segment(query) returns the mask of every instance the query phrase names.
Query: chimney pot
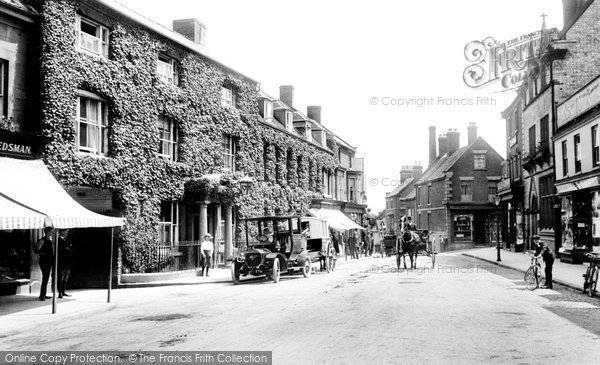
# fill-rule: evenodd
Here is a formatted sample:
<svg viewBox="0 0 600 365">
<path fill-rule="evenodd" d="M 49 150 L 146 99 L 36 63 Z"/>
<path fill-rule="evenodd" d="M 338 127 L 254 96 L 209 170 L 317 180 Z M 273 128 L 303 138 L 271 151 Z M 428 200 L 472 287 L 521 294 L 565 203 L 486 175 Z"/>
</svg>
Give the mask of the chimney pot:
<svg viewBox="0 0 600 365">
<path fill-rule="evenodd" d="M 446 154 L 447 154 L 448 150 L 448 142 L 447 137 L 445 134 L 441 134 L 438 138 L 439 154 L 438 156 L 441 157 Z"/>
<path fill-rule="evenodd" d="M 449 156 L 456 152 L 459 149 L 460 145 L 460 135 L 457 129 L 452 129 L 448 131 L 447 136 L 448 151 L 447 151 Z"/>
<path fill-rule="evenodd" d="M 477 127 L 476 123 L 472 122 L 470 122 L 468 128 L 468 145 L 472 144 L 477 138 Z"/>
<path fill-rule="evenodd" d="M 435 126 L 430 126 L 429 129 L 429 163 L 430 165 L 434 159 L 435 161 L 436 155 L 436 141 L 435 137 L 436 133 L 436 129 Z"/>
</svg>

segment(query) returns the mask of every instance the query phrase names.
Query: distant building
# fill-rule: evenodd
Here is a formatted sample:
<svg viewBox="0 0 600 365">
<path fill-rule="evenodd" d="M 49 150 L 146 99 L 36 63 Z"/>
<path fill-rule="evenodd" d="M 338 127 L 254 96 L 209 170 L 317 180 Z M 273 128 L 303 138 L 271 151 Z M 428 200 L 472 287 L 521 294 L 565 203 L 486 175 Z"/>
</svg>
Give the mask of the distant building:
<svg viewBox="0 0 600 365">
<path fill-rule="evenodd" d="M 471 123 L 468 129 L 468 144 L 461 148 L 459 130 L 452 129 L 438 138 L 439 153 L 435 157 L 435 127 L 430 128 L 430 164 L 419 180 L 415 183 L 416 191 L 416 206 L 417 218 L 413 218 L 419 229 L 428 229 L 431 236 L 444 239 L 445 243 L 441 245 L 441 250 L 452 250 L 490 244 L 497 242 L 498 218 L 498 211 L 494 201 L 497 194 L 497 185 L 501 178 L 503 158 L 482 138 L 477 136 L 477 127 Z"/>
<path fill-rule="evenodd" d="M 423 168 L 421 165 L 408 165 L 401 168 L 400 175 L 400 179 L 396 188 L 392 191 L 386 194 L 386 200 L 385 223 L 389 232 L 397 234 L 400 228 L 401 218 L 404 216 L 409 216 L 411 217 L 415 215 L 415 200 L 416 196 L 414 184 L 421 176 Z"/>
</svg>

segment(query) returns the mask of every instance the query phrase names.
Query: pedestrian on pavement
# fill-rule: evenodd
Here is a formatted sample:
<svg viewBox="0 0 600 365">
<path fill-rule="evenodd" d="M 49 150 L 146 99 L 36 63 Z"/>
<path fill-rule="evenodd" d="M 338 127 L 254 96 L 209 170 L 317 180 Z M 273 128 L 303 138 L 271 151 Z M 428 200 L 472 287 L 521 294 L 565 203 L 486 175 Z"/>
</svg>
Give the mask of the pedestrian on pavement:
<svg viewBox="0 0 600 365">
<path fill-rule="evenodd" d="M 555 258 L 556 257 L 554 253 L 550 248 L 547 243 L 540 241 L 540 235 L 535 235 L 531 237 L 533 241 L 536 246 L 535 257 L 543 259 L 545 266 L 545 282 L 543 288 L 549 289 L 553 289 L 552 280 L 552 271 Z"/>
<path fill-rule="evenodd" d="M 70 274 L 70 269 L 72 265 L 72 243 L 70 239 L 67 239 L 69 231 L 68 229 L 59 229 L 58 246 L 58 294 L 59 292 L 58 298 L 69 297 L 70 295 L 65 292 Z"/>
<path fill-rule="evenodd" d="M 334 252 L 334 253 L 331 271 L 332 270 L 333 271 L 334 270 L 336 265 L 337 259 L 340 253 L 340 249 L 338 241 L 336 238 L 336 236 L 335 232 L 331 231 L 330 234 L 330 238 L 333 244 Z"/>
<path fill-rule="evenodd" d="M 202 269 L 201 276 L 204 276 L 206 274 L 207 278 L 209 275 L 209 269 L 211 265 L 211 260 L 214 249 L 213 239 L 212 234 L 206 233 L 200 247 L 202 256 Z"/>
<path fill-rule="evenodd" d="M 52 298 L 46 295 L 47 291 L 47 287 L 50 277 L 52 271 L 52 276 L 56 275 L 53 269 L 55 259 L 52 238 L 52 227 L 46 227 L 44 230 L 44 235 L 36 244 L 34 250 L 39 256 L 39 264 L 42 274 L 42 283 L 41 283 L 39 299 L 42 301 Z"/>
</svg>

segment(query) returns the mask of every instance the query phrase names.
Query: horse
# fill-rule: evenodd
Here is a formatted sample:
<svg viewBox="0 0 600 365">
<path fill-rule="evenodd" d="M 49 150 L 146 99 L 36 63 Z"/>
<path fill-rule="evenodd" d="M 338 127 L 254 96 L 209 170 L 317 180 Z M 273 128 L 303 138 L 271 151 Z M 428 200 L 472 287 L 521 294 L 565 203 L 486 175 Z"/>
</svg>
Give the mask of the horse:
<svg viewBox="0 0 600 365">
<path fill-rule="evenodd" d="M 416 269 L 416 263 L 419 247 L 421 243 L 421 237 L 416 233 L 409 230 L 404 230 L 401 235 L 400 239 L 398 241 L 396 249 L 397 255 L 397 265 L 399 269 L 401 258 L 401 256 L 404 260 L 404 268 L 407 269 L 406 262 L 406 255 L 408 254 L 411 264 L 411 269 Z M 401 241 L 401 250 L 399 250 L 400 246 Z"/>
</svg>

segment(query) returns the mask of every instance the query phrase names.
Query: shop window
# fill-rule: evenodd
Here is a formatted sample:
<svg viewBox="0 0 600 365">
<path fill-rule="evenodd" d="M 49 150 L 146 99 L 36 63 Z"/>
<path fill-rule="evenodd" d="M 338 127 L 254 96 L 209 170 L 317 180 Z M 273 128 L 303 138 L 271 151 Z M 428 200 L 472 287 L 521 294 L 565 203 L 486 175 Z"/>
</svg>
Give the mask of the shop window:
<svg viewBox="0 0 600 365">
<path fill-rule="evenodd" d="M 574 166 L 575 168 L 575 172 L 581 172 L 581 155 L 580 140 L 580 136 L 581 135 L 577 134 L 574 137 L 574 152 L 575 162 Z"/>
<path fill-rule="evenodd" d="M 237 106 L 237 98 L 235 90 L 231 87 L 227 87 L 223 86 L 221 89 L 221 105 L 225 107 L 232 108 L 236 108 Z"/>
<path fill-rule="evenodd" d="M 592 157 L 593 167 L 597 167 L 600 163 L 600 153 L 599 142 L 598 125 L 596 125 L 591 128 L 592 142 Z"/>
<path fill-rule="evenodd" d="M 157 62 L 157 73 L 161 81 L 165 83 L 177 86 L 179 85 L 179 62 L 175 59 L 170 57 L 163 54 L 159 54 Z"/>
<path fill-rule="evenodd" d="M 591 193 L 591 201 L 592 207 L 591 205 L 592 240 L 593 250 L 596 252 L 600 252 L 600 191 L 595 191 Z"/>
<path fill-rule="evenodd" d="M 101 57 L 108 58 L 109 32 L 107 28 L 91 20 L 78 16 L 76 22 L 77 48 L 84 51 Z"/>
<path fill-rule="evenodd" d="M 454 233 L 455 241 L 472 241 L 472 215 L 459 215 L 454 217 Z"/>
<path fill-rule="evenodd" d="M 158 120 L 160 145 L 159 146 L 159 156 L 165 159 L 172 161 L 177 161 L 177 130 L 175 121 L 171 118 L 167 117 L 163 115 L 160 115 Z"/>
<path fill-rule="evenodd" d="M 178 241 L 177 237 L 178 231 L 178 222 L 179 218 L 178 209 L 178 202 L 174 201 L 162 201 L 161 206 L 159 226 L 160 237 L 159 238 L 161 245 L 168 246 L 172 246 Z"/>
<path fill-rule="evenodd" d="M 237 150 L 235 140 L 232 136 L 227 134 L 222 134 L 222 151 L 223 167 L 228 169 L 232 172 L 236 171 L 236 160 Z"/>
<path fill-rule="evenodd" d="M 567 176 L 568 174 L 568 156 L 567 141 L 565 140 L 561 142 L 562 156 L 562 164 L 563 176 Z"/>
<path fill-rule="evenodd" d="M 100 99 L 94 99 L 92 94 L 87 96 L 77 96 L 77 113 L 78 117 L 77 126 L 77 130 L 78 150 L 82 152 L 99 155 L 106 155 L 108 151 L 108 132 L 107 128 L 108 124 L 107 111 L 106 103 Z"/>
<path fill-rule="evenodd" d="M 460 184 L 461 192 L 461 196 L 460 200 L 464 202 L 474 201 L 473 200 L 473 181 L 471 180 L 461 180 Z"/>
</svg>

